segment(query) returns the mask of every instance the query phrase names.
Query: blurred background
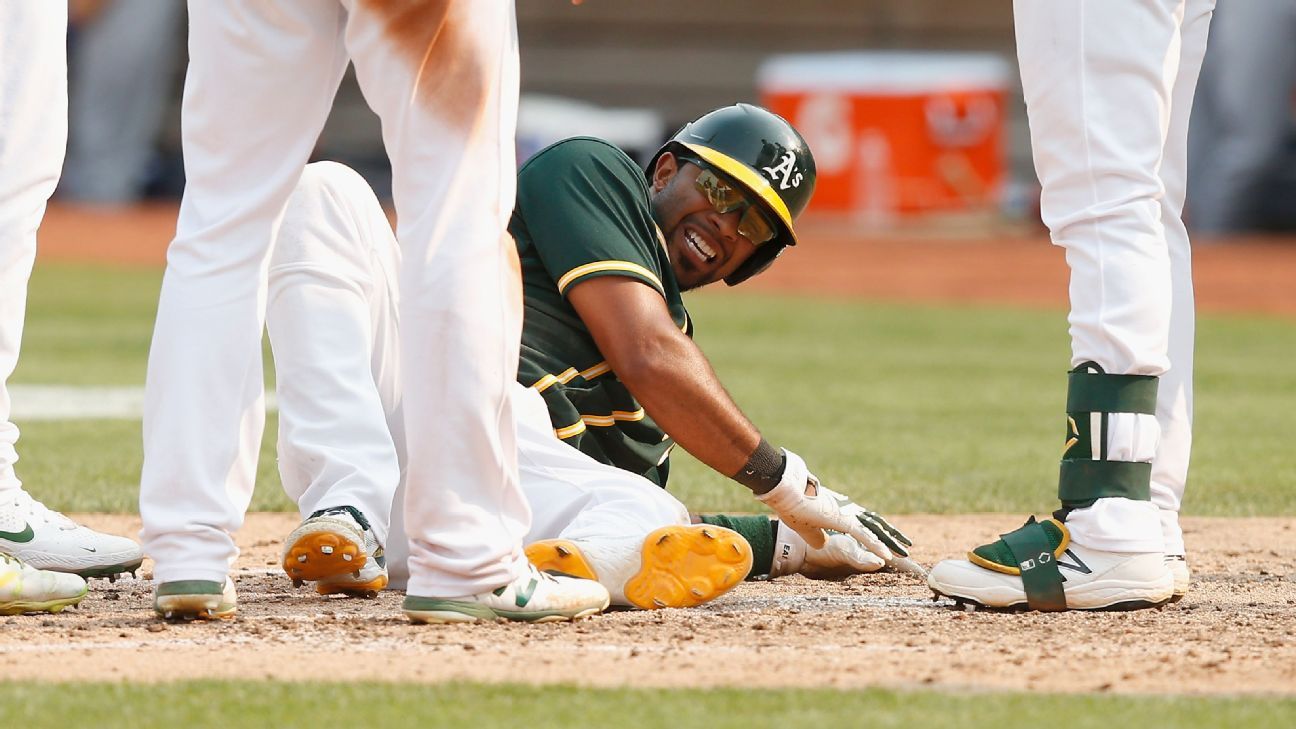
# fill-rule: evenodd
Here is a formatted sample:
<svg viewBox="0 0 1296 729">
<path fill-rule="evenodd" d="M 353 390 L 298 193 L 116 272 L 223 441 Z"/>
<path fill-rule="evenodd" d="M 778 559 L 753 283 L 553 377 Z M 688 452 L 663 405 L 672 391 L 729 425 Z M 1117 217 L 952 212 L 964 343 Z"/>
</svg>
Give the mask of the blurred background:
<svg viewBox="0 0 1296 729">
<path fill-rule="evenodd" d="M 802 130 L 816 154 L 820 175 L 812 216 L 870 231 L 935 226 L 943 232 L 994 234 L 1003 225 L 1035 222 L 1037 192 L 1015 62 L 1010 3 L 993 0 L 709 0 L 522 0 L 518 5 L 523 94 L 518 131 L 519 161 L 557 139 L 579 134 L 604 137 L 642 161 L 681 124 L 717 106 L 743 101 L 761 103 L 784 115 Z M 184 185 L 178 121 L 184 66 L 185 12 L 179 0 L 73 0 L 70 37 L 71 131 L 59 200 L 103 207 L 179 197 Z M 1219 3 L 1193 121 L 1189 221 L 1198 232 L 1214 235 L 1296 230 L 1296 0 L 1247 0 Z M 377 123 L 349 73 L 317 147 L 317 158 L 342 161 L 360 170 L 384 198 L 389 194 L 389 174 Z"/>
</svg>

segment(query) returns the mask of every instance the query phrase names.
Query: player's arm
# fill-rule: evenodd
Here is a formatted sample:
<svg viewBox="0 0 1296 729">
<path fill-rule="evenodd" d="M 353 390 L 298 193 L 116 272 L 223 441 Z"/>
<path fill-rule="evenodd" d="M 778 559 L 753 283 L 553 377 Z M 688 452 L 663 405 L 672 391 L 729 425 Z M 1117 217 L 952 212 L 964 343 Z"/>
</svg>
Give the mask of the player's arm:
<svg viewBox="0 0 1296 729">
<path fill-rule="evenodd" d="M 871 523 L 845 511 L 842 497 L 822 487 L 796 454 L 770 446 L 728 395 L 702 351 L 676 326 L 659 292 L 635 279 L 621 276 L 602 276 L 585 280 L 572 287 L 567 296 L 614 372 L 658 425 L 680 445 L 706 465 L 743 483 L 780 516 L 781 521 L 802 536 L 812 550 L 827 546 L 827 529 L 848 534 L 885 561 L 905 552 L 886 532 L 879 533 Z"/>
<path fill-rule="evenodd" d="M 568 297 L 617 377 L 622 381 L 656 423 L 680 445 L 700 461 L 729 477 L 740 471 L 762 440 L 759 432 L 728 395 L 705 356 L 693 341 L 675 324 L 660 293 L 636 279 L 620 276 L 603 276 L 584 280 L 570 289 Z"/>
</svg>

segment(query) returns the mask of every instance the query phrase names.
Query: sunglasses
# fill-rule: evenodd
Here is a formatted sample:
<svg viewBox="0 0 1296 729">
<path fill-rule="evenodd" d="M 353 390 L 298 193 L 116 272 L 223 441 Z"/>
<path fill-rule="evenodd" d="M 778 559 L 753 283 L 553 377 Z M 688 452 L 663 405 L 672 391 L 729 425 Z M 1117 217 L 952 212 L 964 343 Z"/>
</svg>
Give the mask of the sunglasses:
<svg viewBox="0 0 1296 729">
<path fill-rule="evenodd" d="M 773 239 L 777 233 L 777 229 L 769 221 L 758 205 L 745 194 L 724 178 L 708 163 L 700 159 L 690 157 L 680 156 L 681 160 L 695 165 L 702 169 L 695 182 L 697 187 L 704 195 L 717 213 L 726 214 L 740 209 L 742 213 L 737 229 L 739 234 L 758 246 Z"/>
</svg>

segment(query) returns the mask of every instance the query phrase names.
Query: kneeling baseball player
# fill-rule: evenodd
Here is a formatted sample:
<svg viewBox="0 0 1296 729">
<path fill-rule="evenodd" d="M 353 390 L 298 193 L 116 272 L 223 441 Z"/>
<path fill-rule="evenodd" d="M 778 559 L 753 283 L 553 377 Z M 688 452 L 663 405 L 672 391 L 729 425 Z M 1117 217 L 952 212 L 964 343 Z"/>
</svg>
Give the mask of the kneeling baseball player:
<svg viewBox="0 0 1296 729">
<path fill-rule="evenodd" d="M 509 228 L 519 253 L 525 311 L 518 384 L 501 406 L 516 411 L 519 473 L 534 519 L 526 539 L 528 556 L 539 568 L 596 579 L 609 589 L 613 604 L 643 608 L 693 606 L 715 598 L 749 575 L 841 576 L 879 570 L 912 542 L 880 517 L 821 485 L 798 455 L 768 444 L 728 395 L 694 340 L 680 292 L 722 280 L 733 286 L 764 270 L 796 239 L 792 224 L 812 195 L 816 168 L 805 141 L 786 121 L 756 106 L 738 105 L 717 110 L 687 125 L 654 156 L 647 175 L 615 146 L 590 137 L 564 140 L 538 153 L 519 171 L 517 202 Z M 271 264 L 267 320 L 278 375 L 280 468 L 284 485 L 306 519 L 287 539 L 282 565 L 294 582 L 316 581 L 319 593 L 369 594 L 404 582 L 406 547 L 398 489 L 402 449 L 399 381 L 420 376 L 454 388 L 455 371 L 396 372 L 398 247 L 378 200 L 359 174 L 333 162 L 309 165 L 288 205 Z M 670 453 L 676 442 L 709 466 L 743 484 L 778 516 L 714 516 L 693 524 L 685 506 L 665 491 Z M 464 452 L 463 459 L 505 456 Z"/>
</svg>

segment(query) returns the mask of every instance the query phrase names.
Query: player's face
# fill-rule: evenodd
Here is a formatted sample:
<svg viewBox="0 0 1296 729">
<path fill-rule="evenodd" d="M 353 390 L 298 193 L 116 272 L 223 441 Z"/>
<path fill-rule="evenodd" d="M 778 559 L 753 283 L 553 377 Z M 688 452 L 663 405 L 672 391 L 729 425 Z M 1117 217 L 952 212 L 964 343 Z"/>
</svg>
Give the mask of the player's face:
<svg viewBox="0 0 1296 729">
<path fill-rule="evenodd" d="M 707 177 L 701 167 L 683 161 L 667 152 L 659 160 L 653 176 L 653 213 L 665 237 L 672 267 L 682 290 L 689 290 L 721 280 L 730 274 L 753 254 L 757 245 L 741 233 L 752 221 L 750 215 L 757 212 L 745 204 L 723 213 L 717 210 L 729 207 L 715 202 L 720 199 L 715 188 L 715 175 Z M 699 185 L 699 176 L 703 176 L 704 185 Z M 750 217 L 744 223 L 744 213 Z"/>
</svg>

